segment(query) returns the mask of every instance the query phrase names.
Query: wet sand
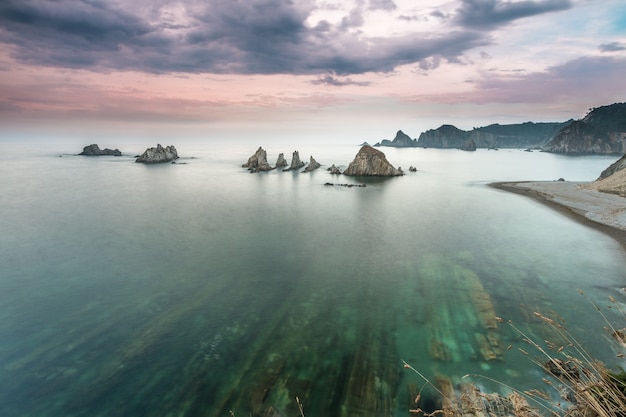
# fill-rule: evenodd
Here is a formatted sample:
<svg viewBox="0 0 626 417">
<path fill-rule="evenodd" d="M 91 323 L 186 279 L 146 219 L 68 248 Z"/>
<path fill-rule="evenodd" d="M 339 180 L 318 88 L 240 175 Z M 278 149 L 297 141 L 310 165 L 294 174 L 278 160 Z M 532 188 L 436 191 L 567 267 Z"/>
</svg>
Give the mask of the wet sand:
<svg viewBox="0 0 626 417">
<path fill-rule="evenodd" d="M 602 192 L 594 188 L 593 183 L 560 181 L 542 181 L 538 182 L 501 182 L 489 184 L 491 187 L 530 197 L 557 210 L 566 215 L 582 223 L 595 228 L 609 235 L 617 240 L 626 252 L 626 198 L 613 194 Z"/>
</svg>

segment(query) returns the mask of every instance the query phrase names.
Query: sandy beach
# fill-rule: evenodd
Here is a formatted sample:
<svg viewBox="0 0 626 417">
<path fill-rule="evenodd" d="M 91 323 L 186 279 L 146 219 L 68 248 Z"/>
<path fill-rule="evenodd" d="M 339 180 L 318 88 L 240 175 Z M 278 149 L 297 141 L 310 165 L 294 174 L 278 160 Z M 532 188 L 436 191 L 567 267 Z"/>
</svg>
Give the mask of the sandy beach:
<svg viewBox="0 0 626 417">
<path fill-rule="evenodd" d="M 531 197 L 569 216 L 574 219 L 608 234 L 617 240 L 626 251 L 626 198 L 613 194 L 599 191 L 594 183 L 584 182 L 552 181 L 541 181 L 539 182 L 501 182 L 489 184 L 495 188 Z"/>
</svg>

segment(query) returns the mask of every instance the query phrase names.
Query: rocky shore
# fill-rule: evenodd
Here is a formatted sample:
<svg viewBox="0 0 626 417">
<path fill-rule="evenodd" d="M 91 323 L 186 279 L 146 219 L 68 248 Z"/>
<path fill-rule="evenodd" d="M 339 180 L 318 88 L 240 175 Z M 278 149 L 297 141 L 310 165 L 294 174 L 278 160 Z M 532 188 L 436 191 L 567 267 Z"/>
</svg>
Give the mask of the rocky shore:
<svg viewBox="0 0 626 417">
<path fill-rule="evenodd" d="M 616 194 L 603 192 L 598 189 L 601 185 L 597 182 L 540 181 L 538 182 L 500 182 L 490 184 L 492 187 L 530 197 L 557 210 L 582 223 L 595 228 L 615 238 L 626 251 L 626 198 Z"/>
</svg>

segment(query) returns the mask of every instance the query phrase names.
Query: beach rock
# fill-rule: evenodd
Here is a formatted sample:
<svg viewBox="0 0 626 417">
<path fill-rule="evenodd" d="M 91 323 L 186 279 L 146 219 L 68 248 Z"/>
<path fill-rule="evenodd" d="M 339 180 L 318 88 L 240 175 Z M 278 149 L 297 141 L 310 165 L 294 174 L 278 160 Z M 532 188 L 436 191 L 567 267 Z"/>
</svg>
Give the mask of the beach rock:
<svg viewBox="0 0 626 417">
<path fill-rule="evenodd" d="M 279 168 L 283 167 L 288 166 L 288 164 L 285 158 L 283 153 L 280 153 L 276 162 L 275 168 Z"/>
<path fill-rule="evenodd" d="M 468 140 L 464 141 L 460 149 L 466 151 L 476 151 L 477 147 L 476 148 L 476 143 L 471 139 L 466 139 Z"/>
<path fill-rule="evenodd" d="M 153 163 L 159 163 L 170 162 L 174 160 L 179 158 L 177 152 L 177 151 L 173 145 L 167 146 L 164 149 L 159 143 L 156 148 L 152 147 L 145 150 L 143 154 L 138 157 L 135 162 L 152 164 Z"/>
<path fill-rule="evenodd" d="M 254 173 L 264 171 L 268 171 L 272 169 L 267 161 L 267 157 L 266 152 L 262 147 L 259 147 L 255 153 L 248 159 L 247 163 L 242 165 L 243 168 L 247 168 L 250 172 Z"/>
<path fill-rule="evenodd" d="M 290 167 L 282 171 L 286 171 L 297 170 L 305 166 L 305 163 L 300 160 L 298 151 L 294 151 L 292 157 L 292 159 Z"/>
<path fill-rule="evenodd" d="M 97 144 L 90 144 L 92 145 L 85 146 L 82 152 L 78 155 L 91 156 L 108 156 L 106 155 L 115 156 L 122 156 L 122 152 L 117 149 L 111 150 L 113 149 L 106 148 L 102 151 Z"/>
<path fill-rule="evenodd" d="M 322 165 L 316 161 L 311 155 L 310 157 L 310 161 L 308 165 L 306 167 L 303 172 L 307 173 L 319 168 Z"/>
<path fill-rule="evenodd" d="M 363 146 L 359 151 L 354 159 L 343 173 L 344 175 L 353 176 L 400 176 L 404 174 L 400 168 L 396 169 L 388 162 L 383 152 L 380 151 L 369 146 Z"/>
<path fill-rule="evenodd" d="M 333 165 L 326 170 L 332 175 L 339 175 L 342 173 L 340 169 L 333 164 Z M 367 146 L 369 146 L 368 144 Z"/>
</svg>

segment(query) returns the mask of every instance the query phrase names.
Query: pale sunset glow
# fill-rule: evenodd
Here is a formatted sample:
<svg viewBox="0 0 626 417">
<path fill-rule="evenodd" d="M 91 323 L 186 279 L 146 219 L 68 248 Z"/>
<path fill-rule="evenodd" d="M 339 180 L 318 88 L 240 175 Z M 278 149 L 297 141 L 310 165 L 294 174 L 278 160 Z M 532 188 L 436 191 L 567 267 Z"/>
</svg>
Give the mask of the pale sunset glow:
<svg viewBox="0 0 626 417">
<path fill-rule="evenodd" d="M 519 1 L 482 0 L 426 1 L 359 0 L 346 2 L 254 0 L 242 2 L 154 1 L 125 2 L 70 0 L 7 0 L 0 5 L 0 119 L 6 129 L 57 129 L 72 121 L 96 130 L 116 124 L 151 131 L 164 123 L 200 127 L 209 133 L 215 126 L 254 130 L 262 134 L 273 134 L 272 125 L 314 127 L 329 135 L 352 130 L 358 138 L 404 128 L 413 134 L 449 122 L 463 128 L 495 122 L 558 121 L 582 117 L 588 108 L 624 100 L 626 93 L 626 5 L 620 1 L 553 0 Z"/>
</svg>

